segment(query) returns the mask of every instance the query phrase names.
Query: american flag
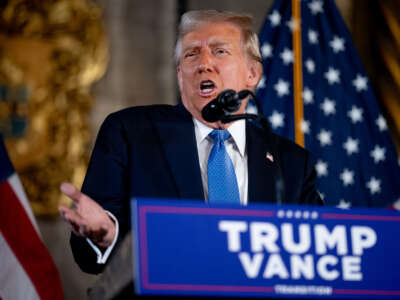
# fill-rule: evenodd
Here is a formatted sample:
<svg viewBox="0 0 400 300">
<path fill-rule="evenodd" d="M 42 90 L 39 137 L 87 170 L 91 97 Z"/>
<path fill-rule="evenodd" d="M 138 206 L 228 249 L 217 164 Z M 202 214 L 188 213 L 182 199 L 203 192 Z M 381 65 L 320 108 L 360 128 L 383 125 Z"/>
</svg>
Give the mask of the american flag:
<svg viewBox="0 0 400 300">
<path fill-rule="evenodd" d="M 0 136 L 0 299 L 46 299 L 50 300 L 57 299 L 63 299 L 63 295 L 60 277 L 51 257 L 41 239 L 37 225 L 21 183 L 8 157 L 1 135 Z"/>
<path fill-rule="evenodd" d="M 390 137 L 386 121 L 381 113 L 370 84 L 354 47 L 349 33 L 333 0 L 299 0 L 301 19 L 292 17 L 292 0 L 276 0 L 267 16 L 260 35 L 260 46 L 263 60 L 264 74 L 257 88 L 257 96 L 273 131 L 294 141 L 294 93 L 293 66 L 298 52 L 294 51 L 292 36 L 296 30 L 301 29 L 302 86 L 300 90 L 304 117 L 298 125 L 304 137 L 305 147 L 313 153 L 318 180 L 317 187 L 326 204 L 347 208 L 351 206 L 386 207 L 400 199 L 400 167 L 397 154 Z"/>
</svg>

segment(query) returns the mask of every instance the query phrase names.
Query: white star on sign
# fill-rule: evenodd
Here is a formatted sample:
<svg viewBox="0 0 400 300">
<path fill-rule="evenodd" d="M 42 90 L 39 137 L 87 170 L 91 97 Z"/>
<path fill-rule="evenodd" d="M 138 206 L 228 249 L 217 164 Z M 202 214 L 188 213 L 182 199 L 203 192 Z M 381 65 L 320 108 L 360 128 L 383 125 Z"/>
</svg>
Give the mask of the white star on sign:
<svg viewBox="0 0 400 300">
<path fill-rule="evenodd" d="M 277 83 L 274 86 L 275 89 L 279 97 L 282 97 L 289 94 L 289 83 L 286 81 L 282 79 L 279 79 Z"/>
<path fill-rule="evenodd" d="M 363 119 L 362 115 L 363 111 L 362 109 L 357 107 L 353 105 L 351 110 L 350 111 L 349 110 L 347 115 L 351 118 L 352 123 L 354 123 L 361 122 Z"/>
<path fill-rule="evenodd" d="M 349 136 L 347 140 L 344 144 L 343 142 L 343 147 L 347 152 L 348 155 L 351 155 L 353 153 L 357 153 L 359 152 L 358 143 L 359 143 L 358 139 L 353 139 L 350 137 Z"/>
<path fill-rule="evenodd" d="M 315 31 L 310 29 L 308 32 L 308 40 L 310 44 L 317 44 L 318 42 L 318 33 Z"/>
<path fill-rule="evenodd" d="M 380 131 L 383 131 L 387 129 L 387 125 L 386 121 L 383 117 L 382 115 L 379 115 L 378 119 L 376 119 L 376 123 L 379 128 Z"/>
<path fill-rule="evenodd" d="M 275 27 L 275 26 L 279 25 L 281 20 L 281 16 L 278 11 L 274 10 L 269 16 L 270 17 L 268 17 L 271 23 L 271 26 Z"/>
<path fill-rule="evenodd" d="M 358 73 L 356 77 L 352 82 L 355 87 L 357 91 L 357 92 L 361 92 L 363 90 L 367 90 L 367 77 L 363 77 L 363 76 L 359 74 Z"/>
<path fill-rule="evenodd" d="M 375 147 L 370 153 L 371 157 L 373 158 L 375 163 L 386 160 L 385 159 L 385 155 L 386 149 L 382 147 L 382 148 L 378 146 L 380 145 L 375 145 Z"/>
<path fill-rule="evenodd" d="M 329 84 L 331 85 L 335 83 L 339 83 L 340 81 L 340 71 L 337 69 L 332 68 L 334 67 L 329 67 L 328 71 L 324 74 L 325 78 L 327 79 Z"/>
<path fill-rule="evenodd" d="M 345 47 L 344 46 L 344 39 L 337 36 L 334 36 L 333 40 L 329 43 L 332 48 L 334 53 L 337 53 L 341 51 L 344 51 Z"/>
<path fill-rule="evenodd" d="M 314 73 L 315 69 L 315 64 L 313 60 L 311 59 L 307 59 L 305 62 L 305 64 L 306 68 L 309 73 Z"/>
<path fill-rule="evenodd" d="M 349 209 L 351 207 L 351 203 L 349 202 L 347 202 L 343 199 L 341 199 L 339 203 L 336 207 L 342 209 Z"/>
<path fill-rule="evenodd" d="M 317 135 L 317 139 L 319 140 L 322 147 L 332 144 L 332 134 L 331 132 L 324 129 L 321 129 L 320 133 Z"/>
<path fill-rule="evenodd" d="M 316 15 L 316 14 L 324 12 L 323 11 L 323 2 L 319 0 L 315 0 L 308 4 L 308 6 L 311 11 L 312 15 Z"/>
<path fill-rule="evenodd" d="M 303 101 L 304 99 L 304 104 L 312 104 L 314 102 L 313 99 L 313 91 L 311 90 L 307 87 L 305 87 L 302 93 Z"/>
<path fill-rule="evenodd" d="M 272 115 L 269 117 L 269 121 L 270 121 L 272 127 L 275 129 L 279 127 L 283 127 L 284 123 L 284 117 L 283 113 L 280 113 L 276 111 L 273 111 Z"/>
<path fill-rule="evenodd" d="M 375 177 L 371 177 L 371 178 L 367 183 L 366 185 L 367 187 L 370 191 L 371 195 L 376 194 L 374 193 L 379 193 L 381 191 L 380 184 L 381 184 L 380 180 L 376 179 Z"/>
<path fill-rule="evenodd" d="M 318 160 L 315 166 L 315 167 L 317 174 L 318 177 L 325 176 L 329 175 L 328 174 L 328 166 L 327 162 L 321 161 L 323 160 Z"/>
<path fill-rule="evenodd" d="M 349 170 L 346 167 L 340 175 L 340 178 L 343 182 L 344 186 L 345 186 L 349 185 L 354 184 L 354 172 Z"/>
<path fill-rule="evenodd" d="M 309 134 L 310 132 L 310 122 L 305 120 L 302 120 L 300 124 L 300 127 L 303 133 L 305 134 Z"/>
<path fill-rule="evenodd" d="M 257 86 L 257 89 L 260 89 L 265 88 L 266 84 L 265 86 L 265 82 L 266 80 L 264 75 L 263 75 L 260 80 Z"/>
<path fill-rule="evenodd" d="M 327 116 L 331 114 L 335 114 L 336 112 L 335 106 L 335 102 L 334 101 L 327 98 L 325 98 L 323 103 L 320 106 L 322 110 L 323 110 L 325 115 Z"/>
<path fill-rule="evenodd" d="M 272 50 L 273 50 L 271 45 L 270 44 L 265 42 L 262 46 L 261 49 L 263 59 L 264 58 L 272 57 Z"/>
<path fill-rule="evenodd" d="M 287 48 L 286 47 L 283 52 L 281 52 L 280 56 L 283 61 L 284 64 L 287 65 L 291 63 L 293 63 L 294 58 L 293 51 Z"/>
</svg>

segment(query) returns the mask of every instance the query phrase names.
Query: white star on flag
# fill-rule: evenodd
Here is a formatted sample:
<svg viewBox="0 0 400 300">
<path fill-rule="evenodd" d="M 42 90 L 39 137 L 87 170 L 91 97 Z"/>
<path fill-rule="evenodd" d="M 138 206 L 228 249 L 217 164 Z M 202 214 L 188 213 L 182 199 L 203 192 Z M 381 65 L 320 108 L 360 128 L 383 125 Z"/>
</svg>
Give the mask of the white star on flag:
<svg viewBox="0 0 400 300">
<path fill-rule="evenodd" d="M 318 33 L 315 31 L 311 29 L 308 32 L 308 40 L 310 44 L 317 44 L 318 42 Z"/>
<path fill-rule="evenodd" d="M 325 194 L 319 191 L 318 192 L 318 193 L 323 201 L 324 199 L 325 201 Z"/>
<path fill-rule="evenodd" d="M 349 170 L 346 167 L 340 175 L 340 178 L 343 182 L 344 186 L 350 185 L 354 183 L 354 172 Z"/>
<path fill-rule="evenodd" d="M 381 184 L 380 180 L 376 179 L 375 177 L 371 177 L 371 178 L 367 183 L 366 185 L 367 187 L 370 191 L 371 195 L 376 194 L 374 193 L 379 193 L 381 190 L 380 184 Z"/>
<path fill-rule="evenodd" d="M 245 112 L 249 114 L 258 114 L 258 110 L 257 106 L 253 103 L 249 101 L 246 106 Z"/>
<path fill-rule="evenodd" d="M 286 24 L 290 30 L 291 32 L 296 31 L 299 27 L 299 21 L 297 19 L 291 18 Z"/>
<path fill-rule="evenodd" d="M 335 83 L 340 83 L 340 71 L 337 69 L 332 68 L 334 67 L 329 67 L 328 71 L 324 74 L 325 78 L 327 79 L 329 84 L 331 85 Z"/>
<path fill-rule="evenodd" d="M 344 43 L 345 42 L 344 39 L 337 36 L 334 36 L 333 40 L 330 42 L 330 46 L 332 47 L 334 53 L 339 53 L 337 52 L 343 51 L 345 50 Z"/>
<path fill-rule="evenodd" d="M 317 174 L 318 177 L 327 176 L 328 174 L 328 166 L 327 162 L 321 161 L 323 160 L 318 160 L 315 166 L 315 167 Z"/>
<path fill-rule="evenodd" d="M 321 129 L 320 133 L 317 136 L 318 140 L 320 141 L 320 145 L 323 147 L 327 145 L 333 144 L 332 143 L 332 139 L 331 141 L 332 135 L 332 133 L 331 132 L 324 129 Z"/>
<path fill-rule="evenodd" d="M 283 127 L 284 125 L 284 116 L 283 114 L 276 111 L 273 111 L 272 115 L 268 118 L 270 122 L 272 127 L 275 129 L 279 127 Z"/>
<path fill-rule="evenodd" d="M 277 83 L 274 86 L 275 89 L 279 97 L 282 97 L 289 94 L 289 83 L 286 81 L 282 79 L 279 79 Z"/>
<path fill-rule="evenodd" d="M 386 121 L 383 117 L 382 115 L 379 115 L 378 119 L 376 119 L 376 123 L 379 128 L 379 131 L 383 131 L 387 129 L 387 125 Z"/>
<path fill-rule="evenodd" d="M 358 93 L 364 90 L 367 90 L 367 77 L 363 76 L 359 74 L 357 74 L 356 78 L 352 81 L 353 85 L 354 85 Z"/>
<path fill-rule="evenodd" d="M 315 15 L 323 12 L 323 2 L 319 0 L 315 0 L 308 4 L 308 6 L 310 9 L 312 14 Z"/>
<path fill-rule="evenodd" d="M 362 109 L 357 107 L 353 105 L 351 110 L 349 112 L 348 110 L 348 115 L 353 123 L 361 122 L 363 119 L 362 115 L 363 111 Z"/>
<path fill-rule="evenodd" d="M 257 86 L 257 89 L 265 88 L 266 84 L 265 86 L 265 82 L 266 80 L 264 75 L 263 75 L 260 80 Z"/>
<path fill-rule="evenodd" d="M 272 26 L 274 27 L 279 25 L 281 20 L 281 16 L 278 11 L 274 10 L 270 16 L 268 17 L 270 21 Z"/>
<path fill-rule="evenodd" d="M 353 139 L 350 137 L 349 136 L 345 143 L 343 143 L 343 147 L 347 152 L 348 155 L 351 155 L 353 153 L 358 153 L 359 149 L 358 146 L 359 142 L 358 139 Z"/>
<path fill-rule="evenodd" d="M 305 134 L 309 134 L 310 132 L 310 122 L 306 120 L 302 120 L 300 124 L 300 128 L 303 133 Z"/>
<path fill-rule="evenodd" d="M 311 59 L 307 59 L 305 62 L 306 70 L 307 68 L 308 73 L 314 73 L 315 71 L 315 64 L 313 60 Z"/>
<path fill-rule="evenodd" d="M 327 116 L 331 114 L 335 114 L 336 112 L 335 106 L 335 102 L 333 100 L 326 98 L 325 98 L 323 103 L 320 106 L 326 116 Z"/>
<path fill-rule="evenodd" d="M 343 199 L 341 199 L 339 203 L 336 207 L 342 209 L 349 209 L 351 206 L 351 202 L 347 202 Z"/>
<path fill-rule="evenodd" d="M 311 90 L 307 87 L 305 87 L 302 93 L 302 97 L 303 97 L 304 104 L 312 104 L 313 102 L 313 94 L 312 90 Z"/>
<path fill-rule="evenodd" d="M 262 57 L 265 58 L 272 57 L 272 50 L 273 50 L 272 46 L 268 43 L 264 43 L 261 48 Z"/>
<path fill-rule="evenodd" d="M 379 163 L 380 161 L 384 161 L 385 159 L 385 152 L 386 152 L 385 148 L 381 147 L 378 145 L 376 145 L 374 149 L 370 152 L 371 157 L 373 158 L 375 163 Z"/>
<path fill-rule="evenodd" d="M 293 63 L 294 58 L 293 51 L 287 48 L 284 48 L 284 50 L 280 55 L 280 56 L 283 61 L 284 65 L 289 65 L 287 64 Z"/>
</svg>

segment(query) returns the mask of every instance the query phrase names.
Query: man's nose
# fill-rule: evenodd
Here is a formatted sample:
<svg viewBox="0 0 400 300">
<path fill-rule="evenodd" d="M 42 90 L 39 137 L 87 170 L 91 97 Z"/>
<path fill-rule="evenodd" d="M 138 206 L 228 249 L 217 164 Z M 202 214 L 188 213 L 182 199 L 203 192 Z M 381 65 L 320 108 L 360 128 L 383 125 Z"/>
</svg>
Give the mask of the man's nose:
<svg viewBox="0 0 400 300">
<path fill-rule="evenodd" d="M 208 72 L 212 71 L 213 67 L 213 60 L 210 53 L 204 52 L 203 51 L 200 55 L 199 63 L 198 67 L 198 71 L 201 73 L 202 72 Z"/>
</svg>

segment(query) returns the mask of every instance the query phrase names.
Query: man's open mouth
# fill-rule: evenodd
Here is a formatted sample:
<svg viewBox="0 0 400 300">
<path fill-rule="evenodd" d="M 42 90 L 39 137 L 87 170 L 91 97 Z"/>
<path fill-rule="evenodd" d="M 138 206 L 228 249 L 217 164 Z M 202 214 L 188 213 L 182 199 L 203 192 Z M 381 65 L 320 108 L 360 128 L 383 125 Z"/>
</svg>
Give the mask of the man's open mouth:
<svg viewBox="0 0 400 300">
<path fill-rule="evenodd" d="M 213 93 L 216 88 L 216 86 L 213 81 L 209 80 L 205 80 L 200 83 L 200 90 L 202 95 L 208 95 Z"/>
</svg>

